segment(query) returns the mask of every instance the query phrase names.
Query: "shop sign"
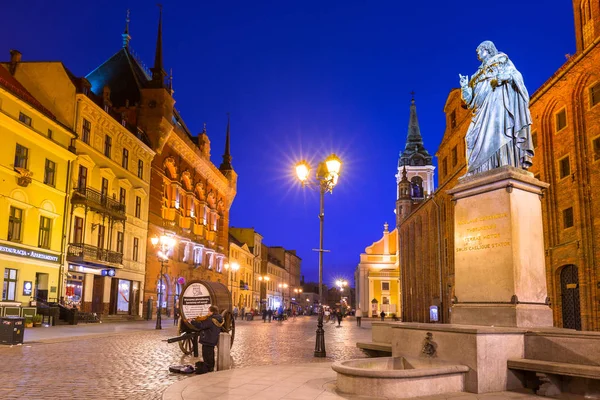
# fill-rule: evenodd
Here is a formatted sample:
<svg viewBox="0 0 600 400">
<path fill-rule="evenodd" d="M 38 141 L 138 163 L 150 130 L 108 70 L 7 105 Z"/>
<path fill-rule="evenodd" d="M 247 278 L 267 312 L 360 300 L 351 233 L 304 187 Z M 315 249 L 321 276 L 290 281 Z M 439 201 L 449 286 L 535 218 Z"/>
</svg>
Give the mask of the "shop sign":
<svg viewBox="0 0 600 400">
<path fill-rule="evenodd" d="M 23 296 L 31 296 L 32 292 L 32 282 L 30 281 L 25 281 L 23 284 Z"/>
<path fill-rule="evenodd" d="M 208 310 L 212 303 L 210 294 L 206 286 L 198 282 L 190 282 L 186 288 L 183 291 L 180 302 L 181 313 L 184 319 L 191 320 L 198 316 L 203 316 L 208 314 Z"/>
<path fill-rule="evenodd" d="M 5 254 L 22 257 L 58 263 L 59 261 L 59 256 L 52 254 L 35 250 L 31 250 L 24 248 L 2 244 L 0 247 L 0 254 Z"/>
<path fill-rule="evenodd" d="M 114 277 L 116 273 L 115 269 L 104 269 L 106 270 L 102 270 L 101 273 L 102 276 L 107 276 Z"/>
</svg>

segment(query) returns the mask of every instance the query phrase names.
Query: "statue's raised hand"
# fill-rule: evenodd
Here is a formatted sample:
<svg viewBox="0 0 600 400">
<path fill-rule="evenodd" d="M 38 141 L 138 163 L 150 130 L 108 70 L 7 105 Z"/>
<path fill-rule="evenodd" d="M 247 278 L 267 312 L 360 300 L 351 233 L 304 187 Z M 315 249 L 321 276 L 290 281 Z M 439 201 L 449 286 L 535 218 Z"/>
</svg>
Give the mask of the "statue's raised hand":
<svg viewBox="0 0 600 400">
<path fill-rule="evenodd" d="M 464 75 L 459 74 L 460 82 L 461 89 L 462 88 L 468 86 L 469 78 L 468 80 L 468 75 L 462 76 Z"/>
</svg>

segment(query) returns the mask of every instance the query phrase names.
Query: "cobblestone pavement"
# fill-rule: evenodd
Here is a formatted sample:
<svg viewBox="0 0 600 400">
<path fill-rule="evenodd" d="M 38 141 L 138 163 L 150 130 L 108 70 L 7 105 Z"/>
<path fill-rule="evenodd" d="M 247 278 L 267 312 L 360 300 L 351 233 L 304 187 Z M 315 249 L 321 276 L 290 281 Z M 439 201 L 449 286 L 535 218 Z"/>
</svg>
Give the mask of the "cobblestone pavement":
<svg viewBox="0 0 600 400">
<path fill-rule="evenodd" d="M 164 340 L 177 334 L 169 321 L 163 321 L 164 330 L 156 331 L 149 322 L 136 323 L 139 330 L 132 328 L 121 331 L 113 329 L 107 324 L 103 328 L 80 326 L 73 328 L 94 330 L 90 336 L 73 336 L 57 338 L 52 335 L 52 328 L 48 328 L 48 339 L 44 339 L 42 334 L 38 334 L 35 340 L 20 346 L 0 346 L 0 399 L 7 399 L 160 399 L 165 388 L 187 376 L 168 373 L 168 365 L 192 363 L 198 360 L 191 356 L 183 356 L 177 344 L 167 344 Z M 371 331 L 369 321 L 363 321 L 363 328 L 357 328 L 353 320 L 344 320 L 340 329 L 332 324 L 326 326 L 326 340 L 327 358 L 313 358 L 316 324 L 316 317 L 299 317 L 295 320 L 267 323 L 260 321 L 238 321 L 234 345 L 232 349 L 233 367 L 238 368 L 260 365 L 318 362 L 330 362 L 335 360 L 365 356 L 355 347 L 356 341 L 369 340 Z"/>
</svg>

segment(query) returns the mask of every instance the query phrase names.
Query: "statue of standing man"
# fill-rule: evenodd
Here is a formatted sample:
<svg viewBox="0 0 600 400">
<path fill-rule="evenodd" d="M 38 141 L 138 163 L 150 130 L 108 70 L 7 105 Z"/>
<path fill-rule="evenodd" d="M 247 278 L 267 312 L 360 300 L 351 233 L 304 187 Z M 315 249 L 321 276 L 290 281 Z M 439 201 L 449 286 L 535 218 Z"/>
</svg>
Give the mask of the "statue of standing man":
<svg viewBox="0 0 600 400">
<path fill-rule="evenodd" d="M 466 135 L 467 169 L 466 175 L 472 175 L 508 165 L 524 169 L 531 167 L 534 153 L 530 130 L 531 122 L 529 107 L 529 96 L 521 75 L 506 54 L 499 52 L 491 41 L 484 41 L 477 48 L 478 59 L 483 63 L 471 78 L 459 74 L 462 98 L 472 113 L 472 120 Z"/>
</svg>

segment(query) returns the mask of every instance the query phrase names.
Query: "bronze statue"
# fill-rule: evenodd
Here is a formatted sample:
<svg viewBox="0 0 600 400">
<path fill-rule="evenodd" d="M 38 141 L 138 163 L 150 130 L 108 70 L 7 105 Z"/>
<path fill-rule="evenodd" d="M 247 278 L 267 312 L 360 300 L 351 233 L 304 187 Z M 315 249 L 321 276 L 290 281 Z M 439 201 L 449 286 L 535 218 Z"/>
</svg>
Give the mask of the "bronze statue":
<svg viewBox="0 0 600 400">
<path fill-rule="evenodd" d="M 472 120 L 466 135 L 467 169 L 466 175 L 471 175 L 508 165 L 524 169 L 531 167 L 534 153 L 530 130 L 531 122 L 529 107 L 529 96 L 521 75 L 506 54 L 499 52 L 491 41 L 484 41 L 477 48 L 477 55 L 482 64 L 471 78 L 459 74 L 462 98 L 472 113 Z"/>
</svg>

